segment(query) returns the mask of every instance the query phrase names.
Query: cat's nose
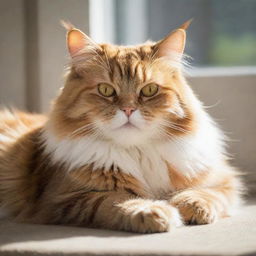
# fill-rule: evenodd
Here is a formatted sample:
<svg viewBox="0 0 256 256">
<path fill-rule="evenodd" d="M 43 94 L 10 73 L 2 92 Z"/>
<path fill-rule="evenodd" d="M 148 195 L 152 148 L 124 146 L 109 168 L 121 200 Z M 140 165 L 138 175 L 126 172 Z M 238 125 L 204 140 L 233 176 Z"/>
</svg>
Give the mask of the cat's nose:
<svg viewBox="0 0 256 256">
<path fill-rule="evenodd" d="M 136 108 L 130 107 L 125 107 L 120 110 L 124 111 L 124 112 L 128 118 L 129 117 L 130 117 L 132 113 L 136 110 Z"/>
</svg>

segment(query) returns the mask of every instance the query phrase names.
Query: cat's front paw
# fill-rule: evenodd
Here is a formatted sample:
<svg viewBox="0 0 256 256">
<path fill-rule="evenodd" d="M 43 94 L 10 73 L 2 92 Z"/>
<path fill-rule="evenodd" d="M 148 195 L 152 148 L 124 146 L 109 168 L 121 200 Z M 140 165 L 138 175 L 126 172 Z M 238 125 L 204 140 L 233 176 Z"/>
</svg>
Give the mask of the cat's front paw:
<svg viewBox="0 0 256 256">
<path fill-rule="evenodd" d="M 212 200 L 211 198 L 207 198 L 195 192 L 196 193 L 191 193 L 191 191 L 182 192 L 178 194 L 172 198 L 172 205 L 173 205 L 178 208 L 180 213 L 184 220 L 186 224 L 209 224 L 214 222 L 219 218 L 218 209 L 215 204 Z"/>
<path fill-rule="evenodd" d="M 135 232 L 146 233 L 165 232 L 175 227 L 183 225 L 179 213 L 177 209 L 169 205 L 166 201 L 135 200 L 130 200 L 130 201 L 126 202 L 127 211 L 128 215 L 126 217 L 127 224 L 125 229 Z"/>
</svg>

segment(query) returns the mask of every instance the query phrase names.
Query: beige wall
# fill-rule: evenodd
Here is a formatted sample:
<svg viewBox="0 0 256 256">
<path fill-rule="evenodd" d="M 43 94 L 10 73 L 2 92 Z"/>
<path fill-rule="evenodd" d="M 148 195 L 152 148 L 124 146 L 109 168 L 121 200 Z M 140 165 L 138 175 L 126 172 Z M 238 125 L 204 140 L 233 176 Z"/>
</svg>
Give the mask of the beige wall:
<svg viewBox="0 0 256 256">
<path fill-rule="evenodd" d="M 25 60 L 24 56 L 25 52 L 25 44 L 24 39 L 25 35 L 24 16 L 24 10 L 23 1 L 11 0 L 0 0 L 0 34 L 1 32 L 0 41 L 0 104 L 6 104 L 24 108 L 26 104 L 25 85 Z"/>
<path fill-rule="evenodd" d="M 63 79 L 62 81 L 64 67 L 68 60 L 68 55 L 66 49 L 65 35 L 66 33 L 65 29 L 60 24 L 60 20 L 63 19 L 68 20 L 88 34 L 89 30 L 89 10 L 88 1 L 82 0 L 64 0 L 59 1 L 47 0 L 38 0 L 38 10 L 39 50 L 40 90 L 41 90 L 39 99 L 40 103 L 40 110 L 46 111 L 49 107 L 49 99 L 52 99 L 56 94 L 58 90 L 63 84 Z"/>
<path fill-rule="evenodd" d="M 250 181 L 250 187 L 256 194 L 256 172 L 255 168 L 256 164 L 256 74 L 252 75 L 235 75 L 233 76 L 221 76 L 190 78 L 190 82 L 193 88 L 205 105 L 209 106 L 208 111 L 215 119 L 224 130 L 230 139 L 229 143 L 231 155 L 233 158 L 232 162 L 244 172 L 248 172 L 247 180 Z"/>
<path fill-rule="evenodd" d="M 62 84 L 62 79 L 64 67 L 68 60 L 67 55 L 65 41 L 65 30 L 60 24 L 61 19 L 69 20 L 87 33 L 89 30 L 89 7 L 88 0 L 0 0 L 0 27 L 1 31 L 0 48 L 0 104 L 11 105 L 16 107 L 33 111 L 47 111 L 49 107 L 49 99 L 53 98 Z"/>
</svg>

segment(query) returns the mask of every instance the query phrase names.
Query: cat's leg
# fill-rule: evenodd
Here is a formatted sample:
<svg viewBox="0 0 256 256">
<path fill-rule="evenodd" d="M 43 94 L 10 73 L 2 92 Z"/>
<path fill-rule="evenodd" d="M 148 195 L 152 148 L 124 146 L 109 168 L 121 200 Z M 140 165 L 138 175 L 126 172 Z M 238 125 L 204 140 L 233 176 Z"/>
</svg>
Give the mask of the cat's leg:
<svg viewBox="0 0 256 256">
<path fill-rule="evenodd" d="M 164 232 L 175 227 L 182 225 L 181 219 L 177 209 L 169 204 L 167 201 L 157 201 L 139 198 L 137 198 L 133 195 L 125 192 L 90 192 L 78 197 L 69 199 L 58 203 L 55 207 L 55 218 L 52 219 L 54 223 L 61 223 L 85 226 L 111 229 L 145 233 L 160 232 Z"/>
<path fill-rule="evenodd" d="M 217 184 L 206 186 L 199 186 L 178 191 L 172 195 L 170 202 L 173 206 L 178 208 L 181 215 L 186 223 L 193 224 L 205 224 L 212 223 L 219 219 L 223 217 L 230 216 L 240 203 L 241 201 L 240 195 L 241 193 L 241 184 L 238 178 L 234 175 L 227 175 Z"/>
</svg>

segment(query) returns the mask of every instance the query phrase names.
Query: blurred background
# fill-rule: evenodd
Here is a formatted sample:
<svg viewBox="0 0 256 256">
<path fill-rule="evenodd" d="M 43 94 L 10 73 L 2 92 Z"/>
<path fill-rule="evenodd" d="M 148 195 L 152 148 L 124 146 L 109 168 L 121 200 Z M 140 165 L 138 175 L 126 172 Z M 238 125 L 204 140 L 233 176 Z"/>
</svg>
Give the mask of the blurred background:
<svg viewBox="0 0 256 256">
<path fill-rule="evenodd" d="M 47 112 L 53 99 L 63 85 L 64 68 L 68 61 L 65 40 L 65 29 L 60 26 L 60 19 L 68 20 L 93 38 L 96 42 L 107 42 L 126 45 L 140 43 L 149 39 L 156 41 L 160 39 L 189 19 L 194 18 L 189 30 L 185 53 L 192 57 L 190 61 L 193 67 L 189 70 L 187 78 L 192 87 L 214 117 L 230 138 L 230 151 L 234 159 L 234 164 L 248 173 L 247 178 L 251 191 L 256 192 L 256 174 L 255 170 L 256 162 L 256 134 L 256 12 L 256 0 L 0 0 L 0 26 L 1 30 L 0 49 L 0 105 L 12 106 L 25 110 L 41 112 Z"/>
<path fill-rule="evenodd" d="M 105 19 L 101 12 L 101 18 L 97 15 L 91 19 L 93 27 L 98 28 L 91 34 L 99 40 L 113 42 L 117 44 L 134 44 L 143 42 L 149 39 L 156 41 L 167 35 L 171 30 L 180 25 L 190 18 L 195 18 L 188 32 L 188 42 L 186 50 L 187 54 L 193 57 L 193 63 L 198 66 L 213 66 L 256 65 L 256 17 L 255 13 L 256 9 L 256 0 L 149 0 L 116 0 L 114 1 L 103 1 L 106 5 L 103 9 L 103 14 L 105 11 Z M 102 1 L 95 0 L 91 1 L 95 12 L 102 7 Z"/>
</svg>

